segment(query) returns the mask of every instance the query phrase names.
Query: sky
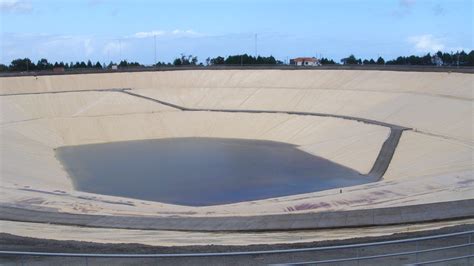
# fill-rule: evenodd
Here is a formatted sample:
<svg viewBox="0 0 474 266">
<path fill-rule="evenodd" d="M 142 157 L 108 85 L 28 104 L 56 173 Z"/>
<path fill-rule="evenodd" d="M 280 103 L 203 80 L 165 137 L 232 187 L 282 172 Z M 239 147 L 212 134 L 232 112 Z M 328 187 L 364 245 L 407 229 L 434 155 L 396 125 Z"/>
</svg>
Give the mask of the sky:
<svg viewBox="0 0 474 266">
<path fill-rule="evenodd" d="M 0 63 L 9 64 L 13 59 L 28 57 L 35 62 L 43 57 L 51 61 L 62 61 L 67 62 L 89 60 L 106 63 L 123 59 L 152 65 L 155 61 L 171 61 L 182 54 L 196 55 L 201 63 L 210 57 L 247 53 L 252 55 L 273 56 L 282 61 L 299 56 L 329 57 L 337 61 L 353 53 L 357 57 L 376 59 L 379 55 L 388 60 L 401 55 L 419 55 L 439 51 L 473 50 L 473 0 L 262 0 L 100 0 L 0 0 Z"/>
</svg>

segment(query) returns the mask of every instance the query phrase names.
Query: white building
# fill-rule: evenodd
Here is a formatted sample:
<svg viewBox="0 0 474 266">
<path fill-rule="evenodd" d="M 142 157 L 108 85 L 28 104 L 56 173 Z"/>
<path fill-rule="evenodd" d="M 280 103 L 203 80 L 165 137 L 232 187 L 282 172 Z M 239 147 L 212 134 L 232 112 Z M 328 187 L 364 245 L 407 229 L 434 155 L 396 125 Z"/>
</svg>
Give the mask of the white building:
<svg viewBox="0 0 474 266">
<path fill-rule="evenodd" d="M 318 59 L 314 57 L 299 57 L 292 60 L 294 65 L 299 66 L 319 66 L 321 65 L 319 59 Z"/>
</svg>

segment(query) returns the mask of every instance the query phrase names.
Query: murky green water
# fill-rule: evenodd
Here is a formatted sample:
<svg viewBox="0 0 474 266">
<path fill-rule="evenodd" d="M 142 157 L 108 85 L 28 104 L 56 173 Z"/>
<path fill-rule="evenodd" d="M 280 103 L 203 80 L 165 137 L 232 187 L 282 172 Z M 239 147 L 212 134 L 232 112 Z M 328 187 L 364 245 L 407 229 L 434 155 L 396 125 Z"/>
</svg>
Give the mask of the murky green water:
<svg viewBox="0 0 474 266">
<path fill-rule="evenodd" d="M 76 189 L 80 191 L 191 206 L 202 206 L 241 202 L 317 191 L 372 182 L 373 180 L 350 169 L 299 150 L 293 145 L 278 142 L 234 139 L 204 138 L 177 138 L 173 139 L 144 140 L 62 147 L 56 150 L 57 156 L 73 179 Z"/>
</svg>

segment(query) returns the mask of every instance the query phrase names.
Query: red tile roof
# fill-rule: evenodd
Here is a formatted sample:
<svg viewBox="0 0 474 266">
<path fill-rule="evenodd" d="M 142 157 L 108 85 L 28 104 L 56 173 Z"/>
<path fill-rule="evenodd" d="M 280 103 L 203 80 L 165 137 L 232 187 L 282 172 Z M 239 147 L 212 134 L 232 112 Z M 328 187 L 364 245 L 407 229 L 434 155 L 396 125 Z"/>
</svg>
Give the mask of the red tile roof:
<svg viewBox="0 0 474 266">
<path fill-rule="evenodd" d="M 311 62 L 315 62 L 319 61 L 315 58 L 313 57 L 297 57 L 299 58 L 295 58 L 294 61 L 298 61 L 305 62 L 303 61 Z"/>
</svg>

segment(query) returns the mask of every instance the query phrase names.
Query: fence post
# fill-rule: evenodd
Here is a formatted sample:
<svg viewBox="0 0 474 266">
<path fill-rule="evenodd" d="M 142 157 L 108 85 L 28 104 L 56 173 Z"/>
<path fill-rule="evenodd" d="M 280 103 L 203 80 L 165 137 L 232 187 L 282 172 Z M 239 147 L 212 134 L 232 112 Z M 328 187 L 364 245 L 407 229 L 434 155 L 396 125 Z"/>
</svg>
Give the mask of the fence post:
<svg viewBox="0 0 474 266">
<path fill-rule="evenodd" d="M 88 257 L 86 255 L 85 260 L 85 262 L 86 266 L 88 266 Z"/>
</svg>

